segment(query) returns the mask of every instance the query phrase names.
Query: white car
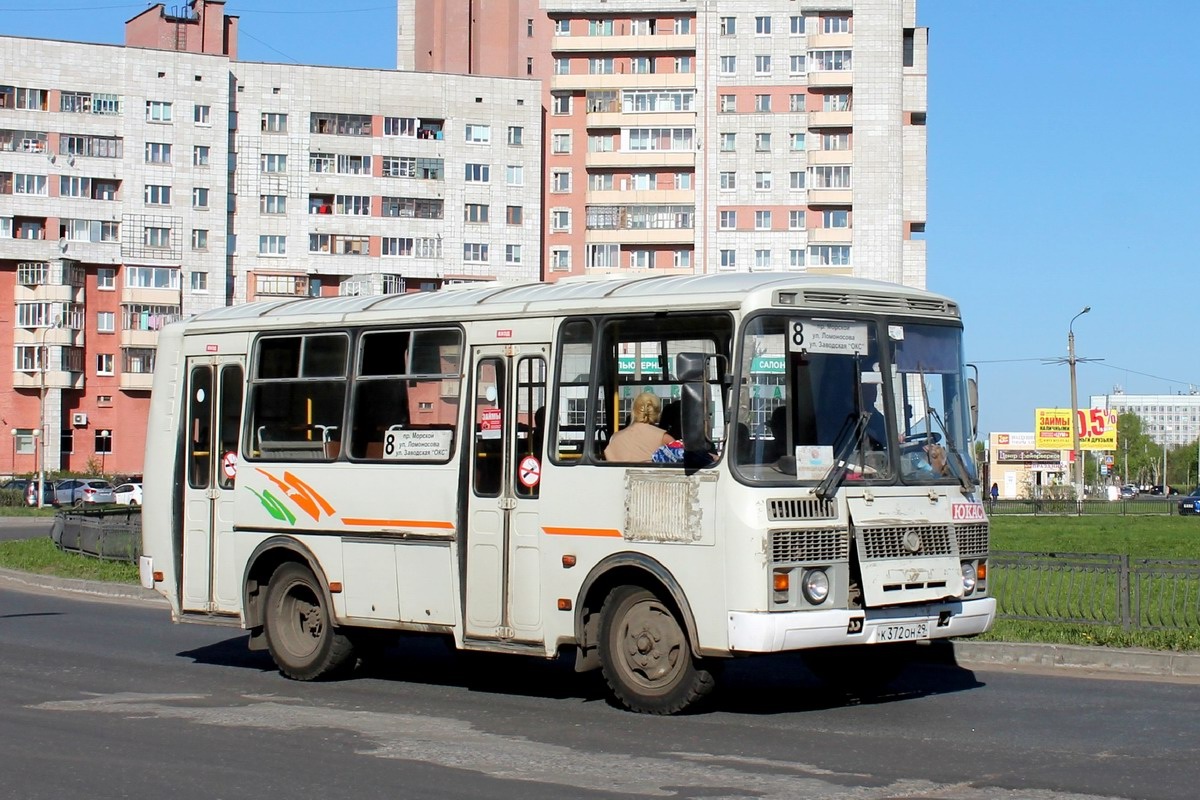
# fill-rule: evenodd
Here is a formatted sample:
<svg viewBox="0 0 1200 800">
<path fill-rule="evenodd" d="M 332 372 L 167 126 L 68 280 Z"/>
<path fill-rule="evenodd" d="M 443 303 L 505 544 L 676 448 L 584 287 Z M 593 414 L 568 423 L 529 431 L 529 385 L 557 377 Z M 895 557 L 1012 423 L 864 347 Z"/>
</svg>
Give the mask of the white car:
<svg viewBox="0 0 1200 800">
<path fill-rule="evenodd" d="M 142 483 L 123 483 L 115 488 L 114 493 L 114 503 L 121 505 L 141 506 L 142 502 Z"/>
</svg>

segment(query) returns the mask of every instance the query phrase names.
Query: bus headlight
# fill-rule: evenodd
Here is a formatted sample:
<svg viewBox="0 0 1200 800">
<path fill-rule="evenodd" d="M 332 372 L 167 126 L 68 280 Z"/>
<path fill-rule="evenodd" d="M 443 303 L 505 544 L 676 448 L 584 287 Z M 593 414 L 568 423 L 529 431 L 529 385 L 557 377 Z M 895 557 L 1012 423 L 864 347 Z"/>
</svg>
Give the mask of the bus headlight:
<svg viewBox="0 0 1200 800">
<path fill-rule="evenodd" d="M 824 569 L 815 569 L 805 572 L 802 582 L 802 592 L 806 600 L 813 605 L 820 605 L 828 598 L 830 585 L 828 576 Z"/>
<path fill-rule="evenodd" d="M 962 562 L 961 571 L 963 583 L 964 595 L 969 595 L 973 593 L 977 583 L 976 568 L 972 562 Z"/>
</svg>

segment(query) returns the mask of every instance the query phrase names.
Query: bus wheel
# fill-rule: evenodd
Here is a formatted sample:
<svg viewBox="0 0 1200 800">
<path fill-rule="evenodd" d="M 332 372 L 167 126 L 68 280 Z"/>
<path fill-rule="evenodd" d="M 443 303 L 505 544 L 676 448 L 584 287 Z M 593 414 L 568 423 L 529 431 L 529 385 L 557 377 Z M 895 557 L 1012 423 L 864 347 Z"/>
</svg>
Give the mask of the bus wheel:
<svg viewBox="0 0 1200 800">
<path fill-rule="evenodd" d="M 709 693 L 714 685 L 713 676 L 694 662 L 686 634 L 672 609 L 652 592 L 638 586 L 621 586 L 609 594 L 601 611 L 600 633 L 602 670 L 606 681 L 615 696 L 625 707 L 640 713 L 672 714 L 683 710 Z"/>
<path fill-rule="evenodd" d="M 293 679 L 307 681 L 335 675 L 354 666 L 353 647 L 348 637 L 333 627 L 320 585 L 311 571 L 299 563 L 289 562 L 279 567 L 271 577 L 267 592 L 264 623 L 266 640 L 270 654 L 282 673 Z"/>
</svg>

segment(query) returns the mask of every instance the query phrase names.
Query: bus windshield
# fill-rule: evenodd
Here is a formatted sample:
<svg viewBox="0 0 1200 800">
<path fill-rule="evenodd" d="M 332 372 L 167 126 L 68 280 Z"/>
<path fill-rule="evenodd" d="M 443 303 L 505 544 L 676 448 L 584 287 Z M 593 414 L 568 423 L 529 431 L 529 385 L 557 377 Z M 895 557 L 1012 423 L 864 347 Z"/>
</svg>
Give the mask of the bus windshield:
<svg viewBox="0 0 1200 800">
<path fill-rule="evenodd" d="M 770 314 L 750 320 L 741 345 L 740 391 L 733 440 L 735 471 L 750 481 L 823 482 L 836 470 L 839 480 L 880 484 L 976 483 L 975 469 L 970 451 L 971 427 L 964 376 L 960 327 L 874 318 Z"/>
</svg>

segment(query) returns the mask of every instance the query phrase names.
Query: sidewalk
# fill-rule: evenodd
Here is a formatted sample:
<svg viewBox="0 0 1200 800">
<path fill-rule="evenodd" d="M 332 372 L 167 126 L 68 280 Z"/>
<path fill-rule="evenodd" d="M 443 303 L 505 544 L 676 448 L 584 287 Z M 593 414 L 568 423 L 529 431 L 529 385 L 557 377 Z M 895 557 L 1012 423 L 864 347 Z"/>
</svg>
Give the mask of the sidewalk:
<svg viewBox="0 0 1200 800">
<path fill-rule="evenodd" d="M 931 660 L 950 660 L 962 666 L 978 665 L 1039 668 L 1061 670 L 1065 673 L 1076 671 L 1108 673 L 1114 678 L 1122 675 L 1190 679 L 1200 680 L 1200 652 L 1181 652 L 1027 643 L 986 642 L 967 640 L 954 640 L 931 648 L 928 655 Z M 60 578 L 0 569 L 0 587 L 65 592 L 95 597 L 166 605 L 165 599 L 157 592 L 133 585 Z"/>
</svg>

